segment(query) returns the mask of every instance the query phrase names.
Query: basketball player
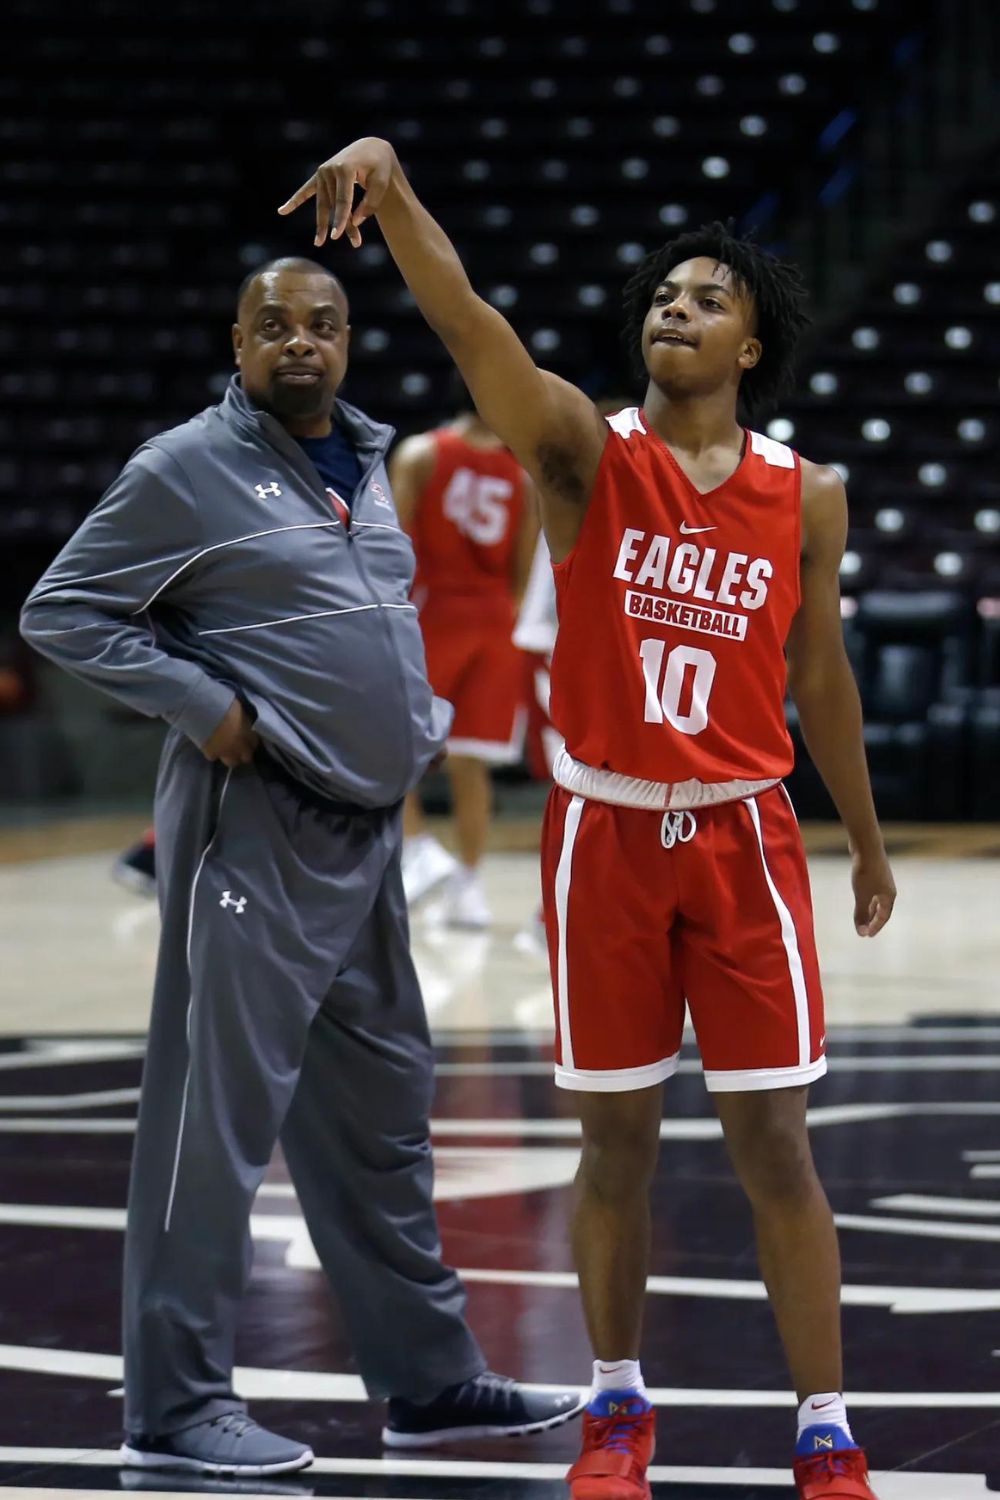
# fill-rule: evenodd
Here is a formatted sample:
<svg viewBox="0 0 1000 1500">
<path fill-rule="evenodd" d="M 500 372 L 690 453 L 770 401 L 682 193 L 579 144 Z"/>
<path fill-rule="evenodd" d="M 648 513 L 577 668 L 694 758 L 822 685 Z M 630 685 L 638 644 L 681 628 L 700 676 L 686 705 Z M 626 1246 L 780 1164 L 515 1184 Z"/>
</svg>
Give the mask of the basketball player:
<svg viewBox="0 0 1000 1500">
<path fill-rule="evenodd" d="M 645 405 L 604 418 L 574 386 L 538 369 L 503 316 L 476 295 L 448 238 L 417 199 L 389 143 L 366 137 L 331 159 L 283 206 L 286 212 L 317 196 L 316 244 L 344 235 L 357 247 L 364 222 L 373 214 L 423 315 L 451 352 L 484 420 L 510 447 L 536 481 L 559 594 L 560 625 L 552 667 L 552 717 L 565 738 L 543 831 L 543 884 L 557 1012 L 557 1084 L 574 1092 L 584 1134 L 573 1242 L 596 1363 L 581 1458 L 569 1473 L 574 1500 L 648 1500 L 655 1424 L 638 1363 L 650 1230 L 648 1193 L 658 1153 L 663 1083 L 676 1069 L 686 997 L 733 1164 L 753 1206 L 760 1263 L 800 1404 L 793 1474 L 802 1500 L 872 1500 L 864 1454 L 852 1435 L 842 1393 L 838 1247 L 831 1212 L 813 1165 L 806 1129 L 807 1086 L 825 1072 L 825 1035 L 806 866 L 797 825 L 781 780 L 793 763 L 782 707 L 787 675 L 809 748 L 848 830 L 857 933 L 873 937 L 889 918 L 896 893 L 871 798 L 859 701 L 842 642 L 838 580 L 848 515 L 840 477 L 739 423 L 737 409 L 756 416 L 783 386 L 804 319 L 800 274 L 717 224 L 681 237 L 646 258 L 626 287 L 626 338 L 646 381 Z"/>
<path fill-rule="evenodd" d="M 414 599 L 419 608 L 429 678 L 435 692 L 455 707 L 445 768 L 450 778 L 459 858 L 458 867 L 424 825 L 416 792 L 408 796 L 404 812 L 403 879 L 409 901 L 417 901 L 445 876 L 448 880 L 441 914 L 451 926 L 485 928 L 492 920 L 480 874 L 492 809 L 490 767 L 514 763 L 521 753 L 525 720 L 522 658 L 512 639 L 516 602 L 521 596 L 538 534 L 537 509 L 528 499 L 525 470 L 477 415 L 462 387 L 458 416 L 446 426 L 405 439 L 390 460 L 389 472 L 398 514 L 413 541 L 416 557 Z"/>
<path fill-rule="evenodd" d="M 339 399 L 351 337 L 345 290 L 324 267 L 294 257 L 263 265 L 240 286 L 232 343 L 238 368 L 221 403 L 143 444 L 34 589 L 21 616 L 25 638 L 60 665 L 134 709 L 170 723 L 158 776 L 155 818 L 162 931 L 128 1202 L 124 1273 L 125 1464 L 255 1477 L 299 1469 L 313 1460 L 308 1446 L 258 1426 L 232 1388 L 236 1320 L 251 1268 L 250 1209 L 278 1138 L 368 1393 L 389 1400 L 384 1442 L 396 1447 L 556 1425 L 580 1407 L 576 1394 L 533 1392 L 490 1372 L 464 1316 L 465 1289 L 441 1259 L 428 1128 L 434 1062 L 419 985 L 412 963 L 400 870 L 402 798 L 444 746 L 452 710 L 431 692 L 411 593 L 413 553 L 396 520 L 384 462 L 393 431 Z"/>
</svg>

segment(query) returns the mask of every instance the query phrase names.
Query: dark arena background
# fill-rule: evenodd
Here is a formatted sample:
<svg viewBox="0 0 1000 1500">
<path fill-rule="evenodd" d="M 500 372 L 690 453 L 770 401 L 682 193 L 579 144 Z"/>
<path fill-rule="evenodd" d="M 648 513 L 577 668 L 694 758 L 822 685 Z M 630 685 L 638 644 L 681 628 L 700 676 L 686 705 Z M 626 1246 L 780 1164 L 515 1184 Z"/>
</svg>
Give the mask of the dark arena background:
<svg viewBox="0 0 1000 1500">
<path fill-rule="evenodd" d="M 405 436 L 443 423 L 454 411 L 447 356 L 420 316 L 373 224 L 357 253 L 340 241 L 313 252 L 311 207 L 280 219 L 275 210 L 321 161 L 359 135 L 385 136 L 456 245 L 478 290 L 510 319 L 537 362 L 621 407 L 640 402 L 620 345 L 621 287 L 644 254 L 685 228 L 727 216 L 803 267 L 814 300 L 795 389 L 760 429 L 842 474 L 852 521 L 841 576 L 845 638 L 865 706 L 868 761 L 900 893 L 892 923 L 873 945 L 855 938 L 846 841 L 789 711 L 798 760 L 788 784 L 807 838 L 829 1023 L 830 1073 L 811 1092 L 814 1149 L 842 1237 L 848 1401 L 881 1500 L 968 1500 L 1000 1491 L 1000 467 L 1000 7 L 991 0 L 504 0 L 232 0 L 6 1 L 0 88 L 0 1482 L 16 1491 L 208 1491 L 420 1500 L 556 1500 L 579 1445 L 576 1425 L 531 1438 L 383 1455 L 380 1408 L 369 1404 L 280 1155 L 253 1208 L 254 1272 L 239 1331 L 237 1388 L 266 1426 L 311 1443 L 317 1462 L 289 1479 L 229 1481 L 121 1468 L 120 1274 L 126 1188 L 158 927 L 156 904 L 112 881 L 113 862 L 147 828 L 163 728 L 100 697 L 33 654 L 17 634 L 23 598 L 138 445 L 221 398 L 230 375 L 234 292 L 246 272 L 273 255 L 315 255 L 343 280 L 351 302 L 351 364 L 343 395 Z M 414 948 L 439 1061 L 433 1132 L 444 1256 L 468 1281 L 471 1318 L 493 1367 L 539 1385 L 586 1386 L 591 1362 L 574 1276 L 568 1225 L 580 1130 L 552 1080 L 552 1005 L 547 965 L 531 923 L 538 905 L 537 835 L 547 787 L 523 759 L 493 775 L 497 809 L 484 871 L 494 923 L 469 933 L 413 911 Z M 795 1406 L 755 1259 L 750 1213 L 733 1180 L 692 1039 L 685 1042 L 679 1076 L 666 1090 L 643 1364 L 661 1424 L 652 1485 L 657 1500 L 769 1500 L 792 1496 L 788 1446 Z M 448 783 L 439 771 L 421 789 L 432 828 L 450 843 Z"/>
</svg>

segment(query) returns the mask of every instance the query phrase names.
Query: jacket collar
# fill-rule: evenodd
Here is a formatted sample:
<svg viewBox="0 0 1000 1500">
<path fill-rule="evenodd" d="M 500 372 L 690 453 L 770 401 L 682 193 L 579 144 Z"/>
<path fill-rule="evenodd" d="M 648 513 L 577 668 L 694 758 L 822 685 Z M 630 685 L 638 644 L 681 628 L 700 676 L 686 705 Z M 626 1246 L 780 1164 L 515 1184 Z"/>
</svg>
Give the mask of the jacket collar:
<svg viewBox="0 0 1000 1500">
<path fill-rule="evenodd" d="M 277 419 L 251 402 L 243 389 L 240 375 L 232 375 L 223 400 L 218 409 L 223 421 L 245 435 L 262 438 L 291 458 L 301 458 L 303 450 Z M 362 452 L 385 455 L 396 432 L 392 426 L 374 421 L 357 408 L 337 398 L 333 414 L 334 423 L 341 427 L 357 449 Z"/>
</svg>

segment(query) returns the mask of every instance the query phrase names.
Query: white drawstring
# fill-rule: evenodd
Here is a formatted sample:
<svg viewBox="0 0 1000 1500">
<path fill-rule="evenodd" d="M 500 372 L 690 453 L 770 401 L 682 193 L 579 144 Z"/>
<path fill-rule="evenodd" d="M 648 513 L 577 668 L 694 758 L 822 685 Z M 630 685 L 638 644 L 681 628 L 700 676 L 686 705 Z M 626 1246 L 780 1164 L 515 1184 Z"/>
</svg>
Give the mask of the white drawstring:
<svg viewBox="0 0 1000 1500">
<path fill-rule="evenodd" d="M 697 830 L 697 823 L 693 813 L 688 810 L 673 812 L 666 812 L 663 817 L 661 828 L 661 843 L 665 849 L 672 849 L 677 842 L 686 843 L 692 840 Z"/>
</svg>

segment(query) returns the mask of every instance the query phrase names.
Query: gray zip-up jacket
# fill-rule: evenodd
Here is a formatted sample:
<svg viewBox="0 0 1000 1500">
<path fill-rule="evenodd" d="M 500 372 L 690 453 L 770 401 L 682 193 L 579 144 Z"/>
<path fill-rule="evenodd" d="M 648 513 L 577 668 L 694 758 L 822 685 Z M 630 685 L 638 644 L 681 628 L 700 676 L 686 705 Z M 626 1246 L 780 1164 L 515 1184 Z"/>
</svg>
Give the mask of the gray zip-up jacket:
<svg viewBox="0 0 1000 1500">
<path fill-rule="evenodd" d="M 326 796 L 374 808 L 395 802 L 414 785 L 445 741 L 453 711 L 429 686 L 416 610 L 409 600 L 415 557 L 392 504 L 384 459 L 394 431 L 340 401 L 334 414 L 357 447 L 363 471 L 347 530 L 333 511 L 321 477 L 304 451 L 275 418 L 251 405 L 235 376 L 222 402 L 141 446 L 33 590 L 22 611 L 21 628 L 27 642 L 59 665 L 145 715 L 163 717 L 201 746 L 210 737 L 238 693 L 256 715 L 255 727 L 270 754 L 296 778 Z"/>
</svg>

